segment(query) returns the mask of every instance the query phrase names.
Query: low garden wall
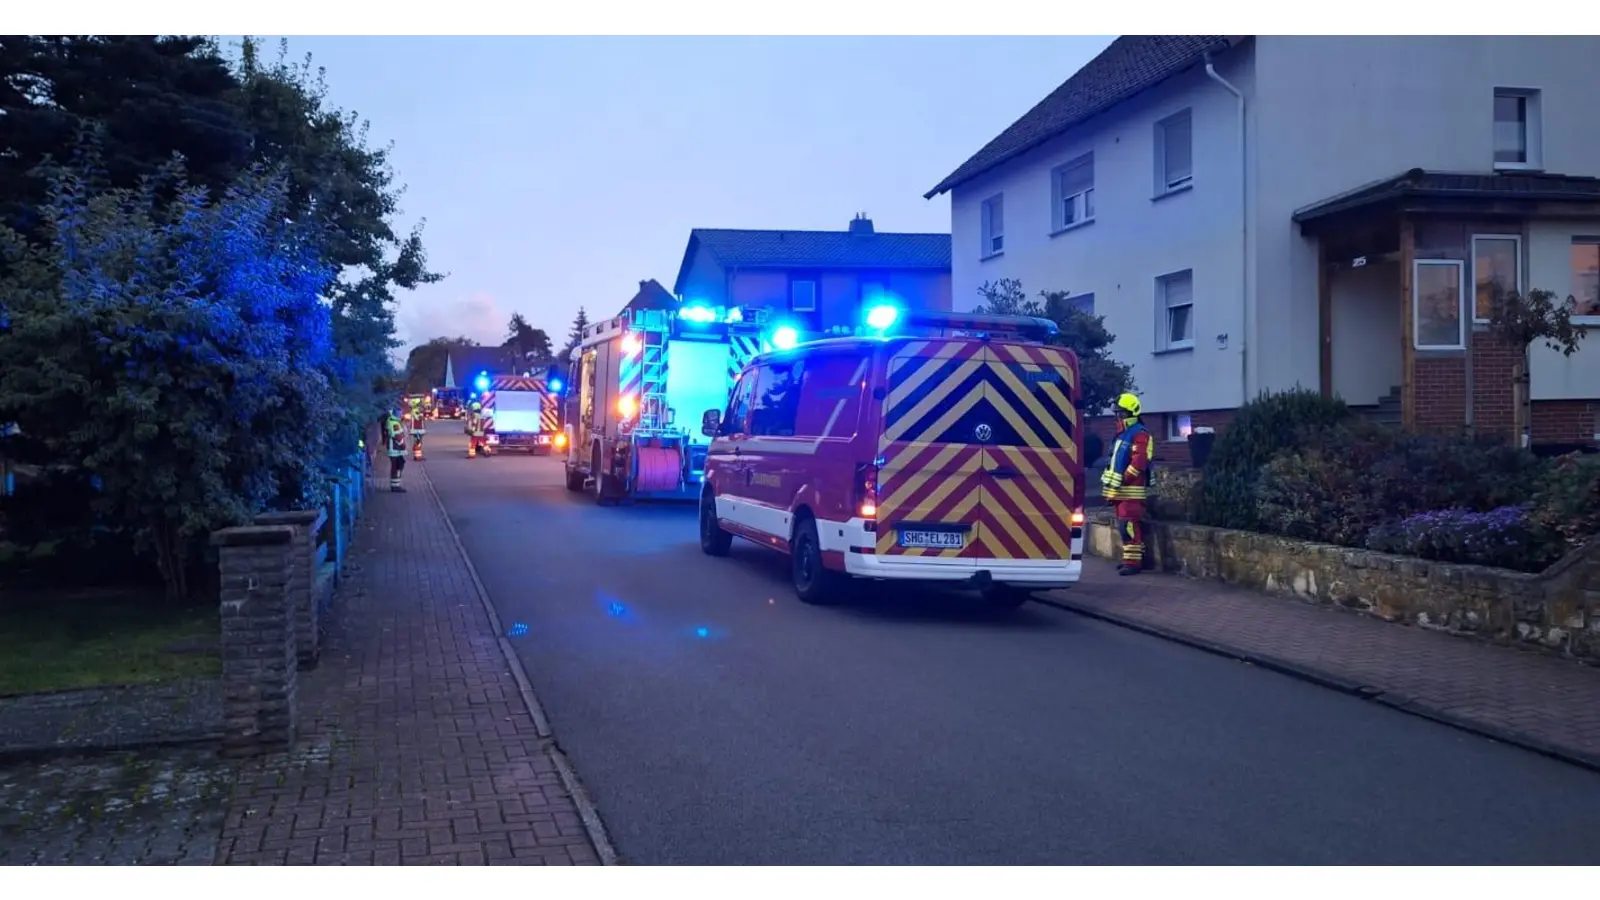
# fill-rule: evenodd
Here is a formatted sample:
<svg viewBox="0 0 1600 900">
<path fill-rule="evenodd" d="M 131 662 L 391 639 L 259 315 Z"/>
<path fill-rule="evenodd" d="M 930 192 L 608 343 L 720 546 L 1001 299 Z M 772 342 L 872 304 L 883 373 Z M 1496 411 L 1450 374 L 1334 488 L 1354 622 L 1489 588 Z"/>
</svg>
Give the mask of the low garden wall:
<svg viewBox="0 0 1600 900">
<path fill-rule="evenodd" d="M 1147 522 L 1146 557 L 1153 569 L 1199 578 L 1209 578 L 1280 595 L 1347 608 L 1389 620 L 1500 642 L 1541 648 L 1600 664 L 1600 540 L 1593 540 L 1539 574 L 1439 562 L 1261 534 L 1176 522 Z M 1120 554 L 1120 542 L 1108 509 L 1091 512 L 1087 543 L 1092 554 L 1114 559 Z"/>
</svg>

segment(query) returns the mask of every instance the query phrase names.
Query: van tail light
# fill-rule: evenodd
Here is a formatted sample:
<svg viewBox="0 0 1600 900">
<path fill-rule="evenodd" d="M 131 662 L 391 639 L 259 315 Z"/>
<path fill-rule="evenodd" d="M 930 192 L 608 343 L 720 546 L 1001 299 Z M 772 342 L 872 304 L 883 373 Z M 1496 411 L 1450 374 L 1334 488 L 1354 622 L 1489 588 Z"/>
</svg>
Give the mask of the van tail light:
<svg viewBox="0 0 1600 900">
<path fill-rule="evenodd" d="M 877 491 L 878 469 L 874 464 L 863 464 L 857 467 L 853 503 L 856 514 L 863 519 L 874 520 L 877 513 Z"/>
<path fill-rule="evenodd" d="M 1081 510 L 1072 512 L 1070 520 L 1072 527 L 1077 528 L 1082 527 L 1085 523 L 1085 515 Z"/>
</svg>

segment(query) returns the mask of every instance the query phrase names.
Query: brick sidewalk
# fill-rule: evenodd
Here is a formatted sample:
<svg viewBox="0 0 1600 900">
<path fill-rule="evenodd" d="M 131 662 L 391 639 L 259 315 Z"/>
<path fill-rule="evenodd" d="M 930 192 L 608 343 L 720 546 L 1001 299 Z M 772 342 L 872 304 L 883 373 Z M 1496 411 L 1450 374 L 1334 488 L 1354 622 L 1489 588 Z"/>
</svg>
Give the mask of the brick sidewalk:
<svg viewBox="0 0 1600 900">
<path fill-rule="evenodd" d="M 1267 596 L 1220 583 L 1152 573 L 1133 578 L 1118 578 L 1109 561 L 1087 559 L 1083 584 L 1046 595 L 1050 603 L 1326 683 L 1389 705 L 1600 769 L 1600 670 L 1529 651 L 1485 644 L 1280 597 Z"/>
<path fill-rule="evenodd" d="M 239 779 L 216 858 L 220 864 L 597 864 L 599 859 L 519 692 L 467 567 L 422 474 L 408 467 L 406 494 L 371 493 L 355 538 L 351 570 L 340 588 L 320 667 L 300 676 L 300 739 L 294 753 L 248 764 Z"/>
</svg>

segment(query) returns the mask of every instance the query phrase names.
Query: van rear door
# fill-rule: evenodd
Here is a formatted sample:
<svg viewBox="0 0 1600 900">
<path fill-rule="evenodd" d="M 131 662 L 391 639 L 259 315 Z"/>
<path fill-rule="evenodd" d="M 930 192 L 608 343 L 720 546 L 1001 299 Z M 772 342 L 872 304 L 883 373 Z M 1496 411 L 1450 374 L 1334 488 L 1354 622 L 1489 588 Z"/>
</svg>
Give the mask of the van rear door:
<svg viewBox="0 0 1600 900">
<path fill-rule="evenodd" d="M 1080 420 L 1076 402 L 1079 395 L 1079 371 L 1075 356 L 1062 348 L 1040 345 L 994 342 L 983 348 L 986 417 L 987 432 L 978 437 L 984 445 L 982 461 L 983 474 L 982 557 L 998 559 L 1071 559 L 1071 514 L 1082 506 L 1083 472 Z"/>
<path fill-rule="evenodd" d="M 876 551 L 878 555 L 939 557 L 955 561 L 982 555 L 983 446 L 975 442 L 968 414 L 982 404 L 988 367 L 983 346 L 978 340 L 912 340 L 892 351 L 887 370 L 878 458 Z"/>
</svg>

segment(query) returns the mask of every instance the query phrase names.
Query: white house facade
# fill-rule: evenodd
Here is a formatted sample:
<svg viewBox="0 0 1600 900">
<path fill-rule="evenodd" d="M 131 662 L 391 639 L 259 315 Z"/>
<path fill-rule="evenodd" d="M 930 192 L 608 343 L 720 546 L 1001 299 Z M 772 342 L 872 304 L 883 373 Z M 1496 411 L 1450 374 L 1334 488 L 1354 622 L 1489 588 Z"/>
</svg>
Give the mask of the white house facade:
<svg viewBox="0 0 1600 900">
<path fill-rule="evenodd" d="M 1600 37 L 1332 37 L 1124 36 L 928 194 L 951 193 L 953 299 L 958 310 L 977 304 L 982 283 L 1016 277 L 1029 293 L 1059 289 L 1083 296 L 1117 337 L 1115 355 L 1132 364 L 1146 409 L 1165 415 L 1172 439 L 1263 390 L 1318 386 L 1356 405 L 1376 405 L 1393 397 L 1408 424 L 1441 428 L 1459 424 L 1501 427 L 1504 354 L 1485 344 L 1478 284 L 1571 294 L 1600 326 L 1600 181 L 1600 126 L 1584 93 L 1600 82 Z M 1531 393 L 1549 440 L 1600 440 L 1600 347 L 1599 343 L 1568 358 L 1540 348 L 1533 353 Z"/>
</svg>

